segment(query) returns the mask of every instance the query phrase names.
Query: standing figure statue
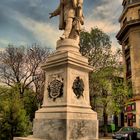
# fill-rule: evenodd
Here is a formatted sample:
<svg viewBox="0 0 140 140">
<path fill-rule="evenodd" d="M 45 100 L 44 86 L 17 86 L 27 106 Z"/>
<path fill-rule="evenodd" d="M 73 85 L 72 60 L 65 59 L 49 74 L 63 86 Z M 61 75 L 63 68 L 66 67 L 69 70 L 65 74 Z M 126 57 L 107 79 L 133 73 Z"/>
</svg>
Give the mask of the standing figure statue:
<svg viewBox="0 0 140 140">
<path fill-rule="evenodd" d="M 50 13 L 48 14 L 50 14 L 50 18 L 51 18 L 58 15 L 60 16 L 59 27 L 60 30 L 64 30 L 64 32 L 62 36 L 61 35 L 60 39 L 64 39 L 69 38 L 74 39 L 79 41 L 79 36 L 81 29 L 81 25 L 85 24 L 84 23 L 83 10 L 82 11 L 83 7 L 83 0 L 60 0 L 60 3 L 58 7 L 54 12 Z"/>
</svg>

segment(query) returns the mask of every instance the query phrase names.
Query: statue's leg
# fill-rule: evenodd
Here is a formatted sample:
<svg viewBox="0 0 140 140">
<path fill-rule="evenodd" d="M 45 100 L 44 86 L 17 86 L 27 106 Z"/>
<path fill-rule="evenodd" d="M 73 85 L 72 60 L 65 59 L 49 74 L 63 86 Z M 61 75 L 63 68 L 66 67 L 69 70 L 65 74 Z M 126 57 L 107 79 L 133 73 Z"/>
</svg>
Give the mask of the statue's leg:
<svg viewBox="0 0 140 140">
<path fill-rule="evenodd" d="M 70 33 L 72 29 L 73 18 L 67 18 L 66 22 L 66 26 L 63 34 L 61 38 L 61 39 L 68 38 L 69 38 Z"/>
<path fill-rule="evenodd" d="M 78 30 L 76 30 L 75 25 L 74 25 L 69 36 L 69 38 L 76 40 L 78 43 L 80 39 L 79 38 L 79 34 L 80 34 Z"/>
</svg>

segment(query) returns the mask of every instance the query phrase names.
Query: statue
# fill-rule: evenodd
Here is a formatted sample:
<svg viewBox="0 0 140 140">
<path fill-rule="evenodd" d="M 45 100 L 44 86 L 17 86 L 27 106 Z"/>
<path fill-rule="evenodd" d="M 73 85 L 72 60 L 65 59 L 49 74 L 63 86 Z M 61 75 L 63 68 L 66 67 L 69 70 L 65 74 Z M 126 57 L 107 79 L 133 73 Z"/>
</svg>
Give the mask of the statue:
<svg viewBox="0 0 140 140">
<path fill-rule="evenodd" d="M 48 14 L 50 14 L 50 18 L 51 18 L 58 15 L 60 16 L 59 27 L 60 30 L 64 30 L 64 31 L 63 35 L 59 38 L 61 39 L 64 39 L 69 38 L 74 39 L 79 41 L 79 36 L 81 29 L 81 25 L 85 24 L 84 23 L 83 10 L 82 11 L 83 5 L 83 0 L 60 0 L 60 3 L 58 7 L 54 12 L 50 13 Z"/>
</svg>

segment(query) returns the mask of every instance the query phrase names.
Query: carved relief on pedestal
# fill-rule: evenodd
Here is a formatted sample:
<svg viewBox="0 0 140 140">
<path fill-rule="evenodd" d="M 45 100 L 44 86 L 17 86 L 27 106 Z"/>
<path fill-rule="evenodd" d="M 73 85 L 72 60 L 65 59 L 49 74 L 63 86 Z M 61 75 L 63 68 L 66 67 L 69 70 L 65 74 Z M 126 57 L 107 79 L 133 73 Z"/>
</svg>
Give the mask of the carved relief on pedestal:
<svg viewBox="0 0 140 140">
<path fill-rule="evenodd" d="M 82 79 L 78 76 L 77 76 L 73 83 L 72 90 L 73 88 L 73 91 L 75 94 L 78 100 L 81 96 L 83 96 L 84 87 L 84 83 Z"/>
<path fill-rule="evenodd" d="M 48 94 L 49 98 L 53 99 L 54 102 L 57 98 L 59 98 L 63 96 L 63 85 L 64 87 L 63 78 L 58 74 L 54 74 L 56 75 L 52 75 L 50 76 L 51 78 L 50 82 L 49 82 L 47 90 L 48 90 Z"/>
</svg>

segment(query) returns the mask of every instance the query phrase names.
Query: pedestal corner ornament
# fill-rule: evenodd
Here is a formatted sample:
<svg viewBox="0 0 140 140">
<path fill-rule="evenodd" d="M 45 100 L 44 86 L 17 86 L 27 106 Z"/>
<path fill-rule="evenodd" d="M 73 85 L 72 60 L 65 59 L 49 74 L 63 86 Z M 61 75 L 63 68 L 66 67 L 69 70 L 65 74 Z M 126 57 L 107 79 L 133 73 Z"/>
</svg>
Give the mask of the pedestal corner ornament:
<svg viewBox="0 0 140 140">
<path fill-rule="evenodd" d="M 81 96 L 83 96 L 84 87 L 84 83 L 82 79 L 78 76 L 77 76 L 73 83 L 72 90 L 73 88 L 73 91 L 75 94 L 78 100 Z"/>
<path fill-rule="evenodd" d="M 60 79 L 53 79 L 49 84 L 47 90 L 48 90 L 48 94 L 49 98 L 52 98 L 54 102 L 57 98 L 64 96 L 63 95 L 63 86 L 64 86 L 63 82 L 63 78 L 58 78 Z"/>
</svg>

